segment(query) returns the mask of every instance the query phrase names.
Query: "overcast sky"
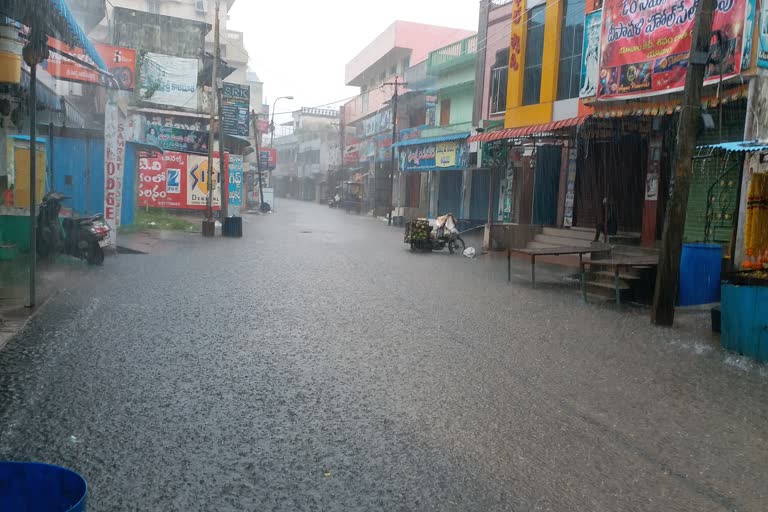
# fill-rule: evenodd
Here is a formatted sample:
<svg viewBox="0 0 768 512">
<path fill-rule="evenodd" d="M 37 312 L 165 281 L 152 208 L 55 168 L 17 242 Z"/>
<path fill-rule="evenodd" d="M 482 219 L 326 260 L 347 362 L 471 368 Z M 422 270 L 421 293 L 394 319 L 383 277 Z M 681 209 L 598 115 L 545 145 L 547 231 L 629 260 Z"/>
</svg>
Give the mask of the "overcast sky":
<svg viewBox="0 0 768 512">
<path fill-rule="evenodd" d="M 295 97 L 295 101 L 280 100 L 277 112 L 317 106 L 356 94 L 357 89 L 344 87 L 344 65 L 396 19 L 432 24 L 477 31 L 479 0 L 267 0 L 238 0 L 229 12 L 228 29 L 245 32 L 245 44 L 251 58 L 251 67 L 264 83 L 264 93 L 270 104 L 276 97 L 290 95 Z"/>
</svg>

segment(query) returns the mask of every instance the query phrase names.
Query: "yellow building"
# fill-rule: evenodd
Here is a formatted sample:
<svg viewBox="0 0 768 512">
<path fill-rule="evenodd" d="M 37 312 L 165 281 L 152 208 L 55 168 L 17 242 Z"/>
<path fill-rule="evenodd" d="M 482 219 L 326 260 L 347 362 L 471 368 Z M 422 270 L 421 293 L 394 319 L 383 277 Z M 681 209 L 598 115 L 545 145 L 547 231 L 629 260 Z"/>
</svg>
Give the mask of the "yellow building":
<svg viewBox="0 0 768 512">
<path fill-rule="evenodd" d="M 572 118 L 579 115 L 579 94 L 584 26 L 585 0 L 514 0 L 510 48 L 510 64 L 507 93 L 506 128 L 516 128 Z"/>
</svg>

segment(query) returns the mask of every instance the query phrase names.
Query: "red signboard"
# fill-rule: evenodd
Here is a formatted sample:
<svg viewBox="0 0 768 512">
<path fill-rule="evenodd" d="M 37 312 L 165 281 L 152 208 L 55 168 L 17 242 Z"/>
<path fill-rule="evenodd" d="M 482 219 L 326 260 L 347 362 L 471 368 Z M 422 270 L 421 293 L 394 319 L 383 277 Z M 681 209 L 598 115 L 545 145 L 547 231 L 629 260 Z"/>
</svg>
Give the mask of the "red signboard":
<svg viewBox="0 0 768 512">
<path fill-rule="evenodd" d="M 697 0 L 604 0 L 598 95 L 598 99 L 628 98 L 668 93 L 683 90 L 691 45 L 691 37 Z M 717 0 L 713 24 L 713 43 L 717 43 L 724 57 L 722 65 L 710 64 L 707 69 L 705 83 L 714 83 L 720 80 L 720 68 L 724 80 L 738 75 L 741 69 L 742 50 L 746 0 Z"/>
<path fill-rule="evenodd" d="M 344 165 L 356 165 L 359 161 L 359 141 L 356 139 L 352 139 L 350 144 L 345 145 L 344 156 Z"/>
<path fill-rule="evenodd" d="M 144 154 L 139 160 L 139 206 L 146 207 L 181 209 L 203 209 L 207 208 L 208 187 L 207 156 L 167 151 L 163 153 Z M 221 176 L 219 170 L 219 155 L 214 153 L 214 192 L 213 196 L 214 210 L 220 209 Z M 225 176 L 229 154 L 225 152 Z"/>
<path fill-rule="evenodd" d="M 277 150 L 274 148 L 261 148 L 259 152 L 259 165 L 262 170 L 273 170 L 276 168 L 277 158 Z"/>
<path fill-rule="evenodd" d="M 186 172 L 187 160 L 187 155 L 183 153 L 167 152 L 163 154 L 156 153 L 139 159 L 139 206 L 146 207 L 177 208 L 182 209 L 186 207 L 184 181 Z"/>
<path fill-rule="evenodd" d="M 134 91 L 136 57 L 136 51 L 132 49 L 112 46 L 97 43 L 93 45 L 106 64 L 109 72 L 114 76 L 117 85 L 121 90 Z M 58 79 L 83 83 L 108 85 L 115 86 L 111 81 L 107 81 L 103 75 L 63 56 L 56 52 L 52 51 L 46 65 L 47 72 Z M 66 44 L 49 36 L 48 43 L 50 47 L 75 57 L 94 66 L 95 64 L 82 48 L 70 47 Z"/>
</svg>

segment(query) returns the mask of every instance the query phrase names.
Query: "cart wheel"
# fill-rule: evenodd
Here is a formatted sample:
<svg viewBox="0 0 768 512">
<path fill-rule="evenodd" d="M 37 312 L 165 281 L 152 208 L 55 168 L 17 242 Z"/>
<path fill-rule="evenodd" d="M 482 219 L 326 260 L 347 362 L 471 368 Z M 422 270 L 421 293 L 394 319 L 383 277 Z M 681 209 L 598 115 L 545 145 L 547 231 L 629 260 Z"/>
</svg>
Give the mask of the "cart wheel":
<svg viewBox="0 0 768 512">
<path fill-rule="evenodd" d="M 454 239 L 449 241 L 448 247 L 450 254 L 457 254 L 462 255 L 466 247 L 464 242 L 462 238 L 457 235 Z"/>
</svg>

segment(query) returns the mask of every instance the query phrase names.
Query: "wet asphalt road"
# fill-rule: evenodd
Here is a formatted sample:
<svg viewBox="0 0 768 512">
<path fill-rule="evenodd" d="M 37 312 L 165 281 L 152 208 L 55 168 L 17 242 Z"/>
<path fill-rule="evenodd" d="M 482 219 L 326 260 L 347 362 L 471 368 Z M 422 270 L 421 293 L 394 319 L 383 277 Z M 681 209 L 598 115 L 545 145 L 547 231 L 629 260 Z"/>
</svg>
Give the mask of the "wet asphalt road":
<svg viewBox="0 0 768 512">
<path fill-rule="evenodd" d="M 102 269 L 86 269 L 78 285 L 60 292 L 0 355 L 0 459 L 39 460 L 70 466 L 85 475 L 90 485 L 89 510 L 228 510 L 651 511 L 765 511 L 768 507 L 768 378 L 765 369 L 721 353 L 704 325 L 705 315 L 680 315 L 681 327 L 671 330 L 649 327 L 646 311 L 583 304 L 574 287 L 551 281 L 533 291 L 525 280 L 507 285 L 503 259 L 486 256 L 473 260 L 441 254 L 422 255 L 406 252 L 399 229 L 313 204 L 283 201 L 277 215 L 248 218 L 243 240 L 190 238 L 157 247 L 153 255 L 110 258 Z M 518 266 L 519 275 L 527 277 L 527 265 Z"/>
</svg>

